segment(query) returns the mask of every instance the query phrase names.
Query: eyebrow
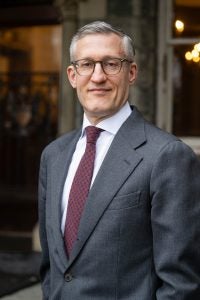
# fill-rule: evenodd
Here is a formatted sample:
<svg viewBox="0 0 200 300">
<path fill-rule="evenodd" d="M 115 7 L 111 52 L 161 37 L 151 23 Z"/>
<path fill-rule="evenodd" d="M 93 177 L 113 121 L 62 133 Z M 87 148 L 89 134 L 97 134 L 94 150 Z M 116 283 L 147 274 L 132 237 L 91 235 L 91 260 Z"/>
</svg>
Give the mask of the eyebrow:
<svg viewBox="0 0 200 300">
<path fill-rule="evenodd" d="M 81 60 L 88 60 L 97 61 L 101 61 L 107 59 L 125 59 L 125 57 L 121 57 L 111 56 L 106 56 L 101 59 L 99 60 L 96 60 L 90 57 L 87 57 L 74 60 L 74 62 Z"/>
</svg>

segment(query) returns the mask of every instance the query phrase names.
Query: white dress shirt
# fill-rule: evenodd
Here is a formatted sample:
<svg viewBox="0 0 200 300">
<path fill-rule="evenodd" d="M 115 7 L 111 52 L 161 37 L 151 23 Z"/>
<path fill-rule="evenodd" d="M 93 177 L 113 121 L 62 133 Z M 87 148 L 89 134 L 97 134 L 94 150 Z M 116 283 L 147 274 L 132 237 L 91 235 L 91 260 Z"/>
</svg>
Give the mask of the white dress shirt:
<svg viewBox="0 0 200 300">
<path fill-rule="evenodd" d="M 114 115 L 98 123 L 97 127 L 104 130 L 100 135 L 97 141 L 96 146 L 96 154 L 95 158 L 93 175 L 91 183 L 91 187 L 107 152 L 112 142 L 114 137 L 121 126 L 129 116 L 131 114 L 131 110 L 130 106 L 127 101 L 126 104 Z M 75 151 L 72 157 L 71 164 L 70 164 L 66 180 L 64 186 L 62 198 L 61 211 L 62 216 L 61 227 L 62 233 L 64 234 L 66 218 L 67 209 L 70 191 L 73 179 L 81 159 L 84 153 L 86 146 L 86 141 L 85 128 L 91 124 L 84 113 L 82 133 L 77 143 Z"/>
</svg>

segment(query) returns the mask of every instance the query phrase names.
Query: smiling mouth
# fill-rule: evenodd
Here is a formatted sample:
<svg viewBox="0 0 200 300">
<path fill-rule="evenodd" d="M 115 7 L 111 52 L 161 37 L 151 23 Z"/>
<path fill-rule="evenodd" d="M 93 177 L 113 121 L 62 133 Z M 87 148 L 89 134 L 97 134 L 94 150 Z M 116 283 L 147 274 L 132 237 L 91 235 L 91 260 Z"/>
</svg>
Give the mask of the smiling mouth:
<svg viewBox="0 0 200 300">
<path fill-rule="evenodd" d="M 110 91 L 112 89 L 98 88 L 95 88 L 87 90 L 90 92 L 101 94 L 102 93 L 106 93 Z"/>
</svg>

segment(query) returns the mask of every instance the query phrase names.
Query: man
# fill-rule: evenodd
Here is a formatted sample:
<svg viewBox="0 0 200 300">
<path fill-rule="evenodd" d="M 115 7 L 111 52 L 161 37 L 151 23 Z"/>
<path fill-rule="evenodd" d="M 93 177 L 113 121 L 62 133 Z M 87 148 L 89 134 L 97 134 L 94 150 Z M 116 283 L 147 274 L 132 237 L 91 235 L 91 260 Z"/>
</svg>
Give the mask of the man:
<svg viewBox="0 0 200 300">
<path fill-rule="evenodd" d="M 85 26 L 79 30 L 72 40 L 70 52 L 72 62 L 66 71 L 72 87 L 76 89 L 78 97 L 84 111 L 83 125 L 81 129 L 62 136 L 48 146 L 42 154 L 40 173 L 39 198 L 39 212 L 42 253 L 41 277 L 44 299 L 59 300 L 169 300 L 200 300 L 200 163 L 191 149 L 175 137 L 157 128 L 143 119 L 141 115 L 135 107 L 131 108 L 128 103 L 129 89 L 135 80 L 137 71 L 134 59 L 134 51 L 131 39 L 121 31 L 104 22 L 95 22 Z M 96 151 L 94 166 L 89 192 L 82 196 L 88 184 L 87 166 L 88 156 L 81 170 L 86 151 L 89 143 Z M 95 142 L 88 141 L 88 127 L 99 131 Z"/>
</svg>

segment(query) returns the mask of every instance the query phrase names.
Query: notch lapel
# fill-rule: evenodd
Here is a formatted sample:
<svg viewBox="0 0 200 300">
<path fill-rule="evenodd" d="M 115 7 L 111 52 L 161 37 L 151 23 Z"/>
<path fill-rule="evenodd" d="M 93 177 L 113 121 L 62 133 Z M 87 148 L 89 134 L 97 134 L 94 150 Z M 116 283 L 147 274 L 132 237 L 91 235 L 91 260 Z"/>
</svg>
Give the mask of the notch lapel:
<svg viewBox="0 0 200 300">
<path fill-rule="evenodd" d="M 146 141 L 144 130 L 144 120 L 141 118 L 137 119 L 138 114 L 137 110 L 122 126 L 114 139 L 94 182 L 89 194 L 80 223 L 78 235 L 78 239 L 75 244 L 68 262 L 68 267 L 70 266 L 79 253 L 92 232 L 99 220 L 117 192 L 137 166 L 139 165 L 142 159 L 141 155 L 134 150 Z M 134 114 L 135 118 L 133 118 Z"/>
<path fill-rule="evenodd" d="M 65 141 L 64 145 L 61 146 L 61 151 L 57 158 L 52 165 L 51 188 L 52 189 L 50 195 L 52 195 L 51 202 L 51 212 L 53 223 L 53 232 L 56 245 L 59 255 L 64 263 L 63 266 L 65 269 L 67 262 L 67 256 L 65 250 L 63 238 L 61 230 L 61 221 L 62 217 L 61 212 L 61 205 L 63 189 L 71 159 L 76 146 L 76 144 L 80 135 L 80 132 L 77 133 L 71 142 Z"/>
</svg>

